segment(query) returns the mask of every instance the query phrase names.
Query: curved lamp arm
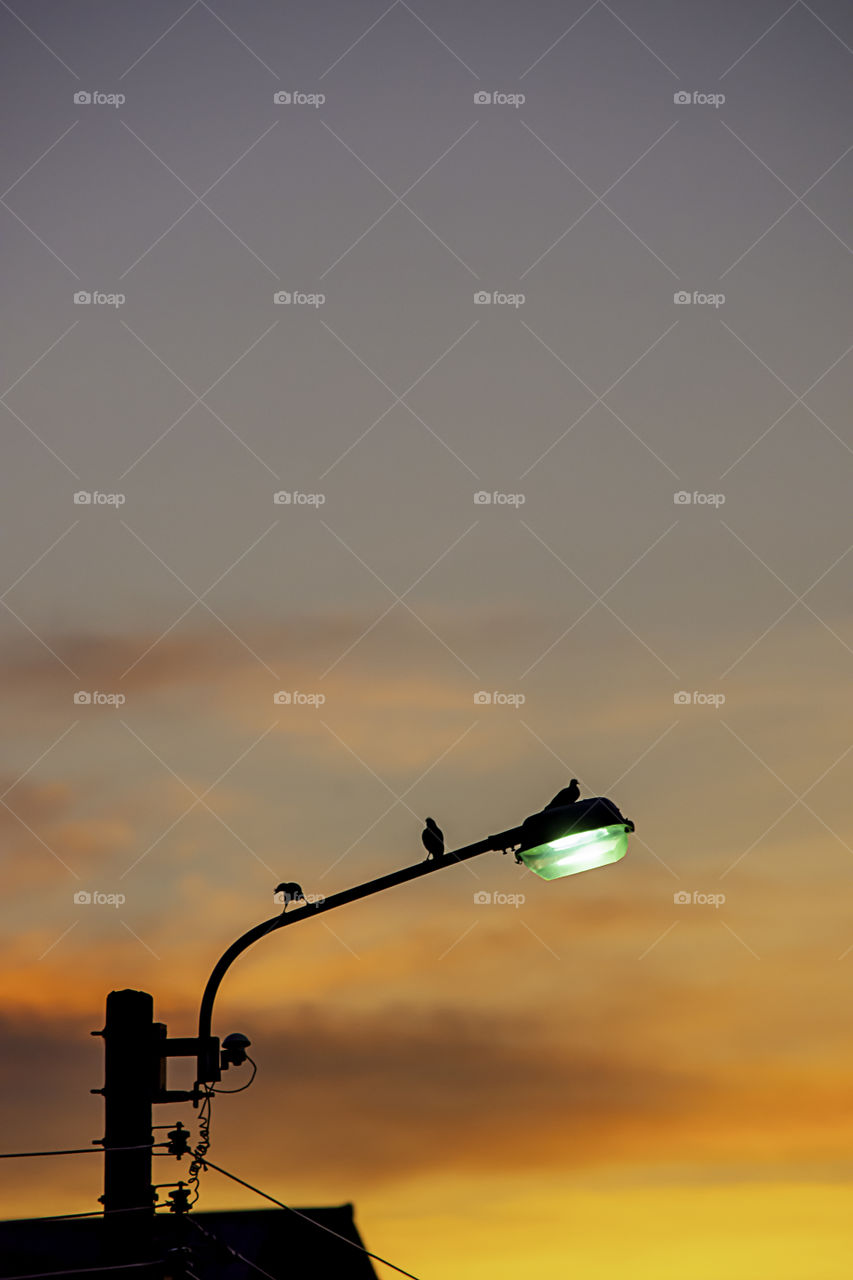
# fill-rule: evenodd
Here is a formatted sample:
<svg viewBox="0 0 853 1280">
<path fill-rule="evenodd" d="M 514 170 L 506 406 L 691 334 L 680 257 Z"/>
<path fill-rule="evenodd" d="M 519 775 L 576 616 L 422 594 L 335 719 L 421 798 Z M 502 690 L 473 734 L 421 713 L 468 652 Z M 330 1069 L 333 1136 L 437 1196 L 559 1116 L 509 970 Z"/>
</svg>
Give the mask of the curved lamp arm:
<svg viewBox="0 0 853 1280">
<path fill-rule="evenodd" d="M 521 844 L 521 828 L 514 828 L 451 852 L 426 860 L 336 894 L 288 913 L 284 910 L 278 915 L 253 927 L 236 940 L 223 954 L 212 971 L 205 987 L 199 1011 L 198 1054 L 198 1084 L 219 1080 L 219 1041 L 211 1036 L 214 1001 L 224 976 L 237 957 L 263 937 L 279 929 L 389 888 L 425 876 L 443 868 L 491 851 L 509 852 Z"/>
</svg>

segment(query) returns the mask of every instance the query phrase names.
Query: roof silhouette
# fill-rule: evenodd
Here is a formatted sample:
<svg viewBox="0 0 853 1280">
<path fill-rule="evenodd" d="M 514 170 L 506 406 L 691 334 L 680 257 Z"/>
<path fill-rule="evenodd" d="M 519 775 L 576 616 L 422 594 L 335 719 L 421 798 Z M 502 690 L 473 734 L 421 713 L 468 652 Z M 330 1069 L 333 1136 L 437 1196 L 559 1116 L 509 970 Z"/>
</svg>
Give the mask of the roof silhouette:
<svg viewBox="0 0 853 1280">
<path fill-rule="evenodd" d="M 151 1253 L 146 1257 L 126 1257 L 125 1263 L 152 1261 L 152 1268 L 140 1267 L 126 1273 L 140 1280 L 166 1275 L 162 1262 L 168 1250 L 183 1245 L 191 1246 L 193 1261 L 189 1269 L 210 1280 L 257 1280 L 258 1272 L 248 1264 L 253 1263 L 276 1280 L 315 1280 L 319 1276 L 332 1276 L 347 1280 L 378 1280 L 370 1258 L 360 1250 L 364 1246 L 355 1224 L 352 1203 L 338 1206 L 298 1210 L 319 1224 L 315 1226 L 287 1211 L 278 1209 L 196 1212 L 187 1215 L 157 1214 L 152 1224 Z M 98 1270 L 98 1265 L 116 1265 L 112 1259 L 107 1262 L 102 1251 L 103 1217 L 49 1222 L 39 1218 L 0 1221 L 0 1254 L 2 1275 L 9 1276 L 91 1267 L 92 1280 L 109 1280 L 123 1273 Z M 355 1248 L 329 1234 L 330 1230 L 361 1247 Z M 248 1261 L 235 1258 L 229 1249 Z"/>
</svg>

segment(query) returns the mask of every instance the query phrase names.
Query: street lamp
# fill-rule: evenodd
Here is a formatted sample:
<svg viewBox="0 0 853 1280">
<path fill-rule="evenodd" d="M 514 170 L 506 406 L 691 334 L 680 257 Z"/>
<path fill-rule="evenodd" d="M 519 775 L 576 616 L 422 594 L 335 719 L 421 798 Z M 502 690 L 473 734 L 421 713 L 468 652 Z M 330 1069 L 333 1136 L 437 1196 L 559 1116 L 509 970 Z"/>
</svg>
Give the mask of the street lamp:
<svg viewBox="0 0 853 1280">
<path fill-rule="evenodd" d="M 229 1055 L 221 1050 L 219 1040 L 211 1034 L 214 1000 L 225 974 L 236 958 L 263 936 L 303 920 L 487 852 L 514 853 L 518 861 L 547 881 L 602 866 L 621 859 L 627 851 L 627 836 L 635 827 L 608 798 L 598 797 L 563 805 L 550 806 L 526 818 L 520 825 L 457 850 L 434 857 L 289 912 L 286 901 L 283 913 L 259 924 L 237 939 L 221 956 L 208 979 L 200 1004 L 197 1050 L 197 1085 L 217 1083 L 221 1077 L 221 1069 L 229 1064 Z"/>
<path fill-rule="evenodd" d="M 628 835 L 635 827 L 605 798 L 578 800 L 575 780 L 544 809 L 515 827 L 451 852 L 443 852 L 441 839 L 426 860 L 325 898 L 288 910 L 302 895 L 298 885 L 287 884 L 283 912 L 253 927 L 234 942 L 218 960 L 205 986 L 199 1011 L 198 1036 L 169 1038 L 166 1025 L 155 1021 L 152 995 L 132 990 L 110 992 L 104 1030 L 92 1033 L 105 1037 L 105 1086 L 92 1091 L 105 1097 L 104 1174 L 104 1211 L 114 1226 L 115 1248 L 120 1250 L 128 1232 L 145 1232 L 144 1219 L 154 1213 L 155 1191 L 152 1185 L 152 1105 L 192 1101 L 197 1107 L 221 1078 L 222 1071 L 245 1062 L 249 1039 L 237 1032 L 221 1041 L 211 1033 L 214 1002 L 224 976 L 235 959 L 257 941 L 279 929 L 491 851 L 509 853 L 540 877 L 550 880 L 608 864 L 625 856 Z M 192 1090 L 167 1088 L 167 1062 L 176 1056 L 196 1059 L 196 1082 Z M 184 1212 L 177 1192 L 172 1203 L 176 1212 Z"/>
</svg>

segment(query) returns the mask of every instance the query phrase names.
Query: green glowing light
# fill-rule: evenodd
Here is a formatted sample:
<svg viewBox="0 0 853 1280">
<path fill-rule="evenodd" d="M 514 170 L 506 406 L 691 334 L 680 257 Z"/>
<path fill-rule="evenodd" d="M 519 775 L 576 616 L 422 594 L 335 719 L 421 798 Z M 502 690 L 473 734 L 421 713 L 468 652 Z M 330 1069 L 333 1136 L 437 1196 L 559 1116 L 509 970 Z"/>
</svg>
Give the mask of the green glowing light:
<svg viewBox="0 0 853 1280">
<path fill-rule="evenodd" d="M 631 828 L 625 824 L 614 824 L 587 831 L 566 835 L 544 843 L 520 854 L 523 863 L 542 878 L 549 880 L 570 875 L 616 862 L 625 856 L 627 851 L 628 833 Z"/>
</svg>

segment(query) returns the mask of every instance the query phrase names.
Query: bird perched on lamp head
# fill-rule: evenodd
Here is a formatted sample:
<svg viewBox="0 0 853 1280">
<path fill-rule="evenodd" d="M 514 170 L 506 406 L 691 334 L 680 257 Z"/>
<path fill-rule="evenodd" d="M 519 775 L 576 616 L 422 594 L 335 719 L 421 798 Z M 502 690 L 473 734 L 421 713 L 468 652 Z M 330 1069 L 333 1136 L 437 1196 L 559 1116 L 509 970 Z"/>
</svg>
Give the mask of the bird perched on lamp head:
<svg viewBox="0 0 853 1280">
<path fill-rule="evenodd" d="M 285 912 L 289 903 L 301 900 L 307 903 L 300 885 L 294 882 L 283 882 L 276 887 L 275 895 L 281 894 Z"/>
<path fill-rule="evenodd" d="M 578 782 L 576 779 L 572 779 L 568 787 L 562 789 L 544 808 L 549 809 L 563 807 L 574 803 L 579 799 L 580 793 Z"/>
<path fill-rule="evenodd" d="M 420 836 L 430 858 L 439 858 L 443 856 L 445 851 L 444 834 L 431 817 L 426 817 L 425 826 Z"/>
</svg>

